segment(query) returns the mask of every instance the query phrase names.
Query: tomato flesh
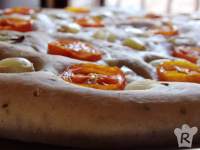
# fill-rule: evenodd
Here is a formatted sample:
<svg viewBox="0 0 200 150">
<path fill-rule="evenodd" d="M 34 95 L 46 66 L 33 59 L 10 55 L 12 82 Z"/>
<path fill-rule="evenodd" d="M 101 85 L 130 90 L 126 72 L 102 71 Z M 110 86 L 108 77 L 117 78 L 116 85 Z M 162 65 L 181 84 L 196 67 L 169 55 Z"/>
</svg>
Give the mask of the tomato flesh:
<svg viewBox="0 0 200 150">
<path fill-rule="evenodd" d="M 48 53 L 50 54 L 66 56 L 72 58 L 78 59 L 80 60 L 93 61 L 97 61 L 101 59 L 102 58 L 102 54 L 90 44 L 89 43 L 78 40 L 72 39 L 62 39 L 64 40 L 59 40 L 52 42 L 48 44 Z"/>
<path fill-rule="evenodd" d="M 178 29 L 170 22 L 169 22 L 164 25 L 160 27 L 156 28 L 152 30 L 154 34 L 160 34 L 164 36 L 173 36 L 178 35 Z"/>
<path fill-rule="evenodd" d="M 104 23 L 103 23 L 102 19 L 101 19 L 97 17 L 82 17 L 84 18 L 79 18 L 75 19 L 75 22 L 81 26 L 84 27 L 104 27 Z"/>
<path fill-rule="evenodd" d="M 15 18 L 4 18 L 0 19 L 0 30 L 12 30 L 22 32 L 28 32 L 33 30 L 32 25 L 32 21 L 30 20 L 26 20 Z"/>
<path fill-rule="evenodd" d="M 90 9 L 85 7 L 68 7 L 64 9 L 67 11 L 73 13 L 89 13 L 90 11 Z"/>
<path fill-rule="evenodd" d="M 197 61 L 200 57 L 200 48 L 196 47 L 189 47 L 179 46 L 181 47 L 176 47 L 174 50 L 172 55 L 176 57 L 182 58 L 187 60 L 193 63 L 197 63 Z"/>
<path fill-rule="evenodd" d="M 18 14 L 26 15 L 30 15 L 35 13 L 35 10 L 31 8 L 25 7 L 12 7 L 14 8 L 9 8 L 5 9 L 4 13 L 5 15 Z"/>
<path fill-rule="evenodd" d="M 121 90 L 125 88 L 126 82 L 124 73 L 117 67 L 110 67 L 101 65 L 91 64 L 76 64 L 70 66 L 65 70 L 61 76 L 65 81 L 69 82 L 83 86 L 88 87 L 99 89 L 108 90 Z"/>
<path fill-rule="evenodd" d="M 194 64 L 187 61 L 175 60 L 177 61 L 167 61 L 159 65 L 157 68 L 158 79 L 161 81 L 168 81 L 185 82 L 189 82 L 200 83 L 200 67 Z"/>
</svg>

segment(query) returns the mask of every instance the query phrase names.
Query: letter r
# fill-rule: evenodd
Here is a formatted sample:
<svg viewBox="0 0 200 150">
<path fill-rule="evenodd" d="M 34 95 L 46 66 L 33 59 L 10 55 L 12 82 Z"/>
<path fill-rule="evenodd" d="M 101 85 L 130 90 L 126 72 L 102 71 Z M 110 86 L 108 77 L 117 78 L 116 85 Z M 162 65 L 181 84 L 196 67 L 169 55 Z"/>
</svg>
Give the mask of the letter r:
<svg viewBox="0 0 200 150">
<path fill-rule="evenodd" d="M 182 144 L 185 140 L 187 143 L 190 143 L 189 139 L 188 141 L 189 135 L 189 133 L 182 133 L 181 136 L 181 142 Z"/>
</svg>

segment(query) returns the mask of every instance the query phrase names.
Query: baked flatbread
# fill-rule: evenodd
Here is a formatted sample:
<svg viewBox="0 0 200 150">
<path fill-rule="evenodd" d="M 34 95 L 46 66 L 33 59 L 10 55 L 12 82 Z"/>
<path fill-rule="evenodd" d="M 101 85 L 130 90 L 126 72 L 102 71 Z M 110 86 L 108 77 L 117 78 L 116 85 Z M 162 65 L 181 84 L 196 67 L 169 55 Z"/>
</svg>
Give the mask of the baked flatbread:
<svg viewBox="0 0 200 150">
<path fill-rule="evenodd" d="M 89 148 L 121 148 L 159 146 L 164 147 L 177 145 L 174 129 L 186 123 L 192 126 L 200 127 L 200 76 L 198 40 L 193 28 L 197 30 L 198 24 L 192 16 L 177 16 L 173 17 L 146 15 L 139 15 L 126 12 L 99 8 L 92 10 L 73 8 L 62 10 L 52 10 L 46 9 L 39 12 L 31 9 L 26 10 L 14 11 L 2 10 L 2 15 L 0 19 L 0 137 L 30 142 L 37 142 L 62 145 L 70 147 Z M 2 25 L 1 20 L 10 18 L 21 19 L 24 28 L 16 26 L 16 20 L 11 20 L 11 24 Z M 183 25 L 179 17 L 184 17 L 188 22 Z M 182 51 L 189 53 L 191 55 L 180 55 Z M 199 143 L 199 136 L 194 142 Z"/>
</svg>

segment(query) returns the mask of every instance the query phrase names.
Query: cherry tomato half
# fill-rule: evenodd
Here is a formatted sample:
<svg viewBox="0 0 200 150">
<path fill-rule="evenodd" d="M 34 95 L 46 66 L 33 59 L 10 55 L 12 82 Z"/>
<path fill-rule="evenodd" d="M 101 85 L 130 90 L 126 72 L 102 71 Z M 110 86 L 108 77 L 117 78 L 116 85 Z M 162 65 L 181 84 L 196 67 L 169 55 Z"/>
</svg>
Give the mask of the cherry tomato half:
<svg viewBox="0 0 200 150">
<path fill-rule="evenodd" d="M 143 17 L 150 19 L 161 19 L 163 17 L 161 15 L 153 13 L 149 13 L 147 14 Z"/>
<path fill-rule="evenodd" d="M 22 32 L 26 32 L 31 31 L 33 30 L 32 26 L 32 22 L 31 20 L 27 20 L 16 18 L 1 18 L 0 21 L 0 30 L 12 30 Z"/>
<path fill-rule="evenodd" d="M 104 23 L 102 19 L 98 17 L 82 17 L 84 18 L 79 18 L 75 19 L 75 22 L 81 26 L 84 27 L 104 27 Z"/>
<path fill-rule="evenodd" d="M 166 24 L 160 27 L 158 27 L 152 30 L 153 33 L 156 34 L 160 34 L 166 36 L 173 36 L 178 35 L 178 31 L 177 27 L 172 24 L 171 22 L 166 22 L 168 23 L 164 23 Z"/>
<path fill-rule="evenodd" d="M 126 84 L 125 76 L 123 72 L 117 67 L 112 67 L 100 65 L 92 64 L 75 64 L 70 66 L 63 72 L 63 73 L 61 76 L 65 81 L 76 84 L 82 86 L 98 89 L 107 90 L 123 90 Z"/>
<path fill-rule="evenodd" d="M 25 7 L 14 7 L 12 8 L 8 8 L 4 10 L 4 14 L 7 15 L 15 14 L 30 15 L 35 13 L 35 10 L 31 8 Z"/>
<path fill-rule="evenodd" d="M 66 11 L 74 13 L 89 13 L 90 11 L 90 9 L 86 7 L 69 7 L 65 8 Z"/>
<path fill-rule="evenodd" d="M 159 80 L 164 81 L 168 81 L 185 82 L 189 82 L 200 83 L 200 67 L 194 64 L 187 61 L 177 60 L 175 61 L 167 61 L 161 64 L 157 67 L 157 72 Z"/>
<path fill-rule="evenodd" d="M 200 57 L 200 48 L 196 47 L 178 46 L 180 47 L 175 47 L 172 54 L 173 56 L 185 59 L 193 63 L 197 63 L 197 61 Z"/>
<path fill-rule="evenodd" d="M 61 39 L 63 40 L 59 40 L 49 43 L 48 46 L 48 52 L 49 54 L 60 55 L 66 56 L 72 58 L 78 59 L 80 60 L 93 61 L 97 61 L 101 59 L 102 58 L 102 54 L 90 44 L 89 43 L 78 40 L 72 39 Z"/>
</svg>

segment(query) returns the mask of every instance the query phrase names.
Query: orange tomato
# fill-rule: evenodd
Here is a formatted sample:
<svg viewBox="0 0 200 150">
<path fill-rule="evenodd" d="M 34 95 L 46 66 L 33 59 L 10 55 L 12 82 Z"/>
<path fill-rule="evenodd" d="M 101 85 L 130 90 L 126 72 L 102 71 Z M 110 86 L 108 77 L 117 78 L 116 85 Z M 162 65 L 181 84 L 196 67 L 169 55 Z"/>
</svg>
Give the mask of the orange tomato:
<svg viewBox="0 0 200 150">
<path fill-rule="evenodd" d="M 12 8 L 8 8 L 4 10 L 4 14 L 7 15 L 15 14 L 30 15 L 35 13 L 35 10 L 31 8 L 25 7 L 14 7 Z"/>
<path fill-rule="evenodd" d="M 102 54 L 90 44 L 89 43 L 78 40 L 72 39 L 61 39 L 63 40 L 59 40 L 49 43 L 48 46 L 48 52 L 49 54 L 60 55 L 66 56 L 72 58 L 78 59 L 80 60 L 93 61 L 97 61 L 101 59 L 102 58 Z"/>
<path fill-rule="evenodd" d="M 75 19 L 75 22 L 81 26 L 84 27 L 104 27 L 104 23 L 102 19 L 97 17 L 86 17 L 82 18 L 79 18 Z"/>
<path fill-rule="evenodd" d="M 61 76 L 65 81 L 76 84 L 81 86 L 93 88 L 97 89 L 108 90 L 122 90 L 125 88 L 126 82 L 124 73 L 117 67 L 112 67 L 100 65 L 92 64 L 76 64 L 69 66 L 62 74 Z"/>
<path fill-rule="evenodd" d="M 144 16 L 145 18 L 154 19 L 158 19 L 162 18 L 162 16 L 154 13 L 149 13 Z"/>
<path fill-rule="evenodd" d="M 156 28 L 152 30 L 154 34 L 160 34 L 166 36 L 173 36 L 178 35 L 178 29 L 170 22 L 169 22 L 164 25 L 160 27 Z"/>
<path fill-rule="evenodd" d="M 173 56 L 185 59 L 193 63 L 197 63 L 198 58 L 200 58 L 200 48 L 196 47 L 182 46 L 178 46 L 180 47 L 175 47 L 172 54 Z"/>
<path fill-rule="evenodd" d="M 27 20 L 16 18 L 1 18 L 0 21 L 0 30 L 12 30 L 22 32 L 26 32 L 34 30 L 32 28 L 32 22 L 31 20 Z"/>
<path fill-rule="evenodd" d="M 89 13 L 90 11 L 90 9 L 85 7 L 69 7 L 65 8 L 66 11 L 74 13 Z"/>
<path fill-rule="evenodd" d="M 157 67 L 157 71 L 158 77 L 160 81 L 168 81 L 185 82 L 189 82 L 200 83 L 200 67 L 194 64 L 187 61 L 177 60 L 175 61 L 167 61 L 161 64 Z"/>
</svg>

